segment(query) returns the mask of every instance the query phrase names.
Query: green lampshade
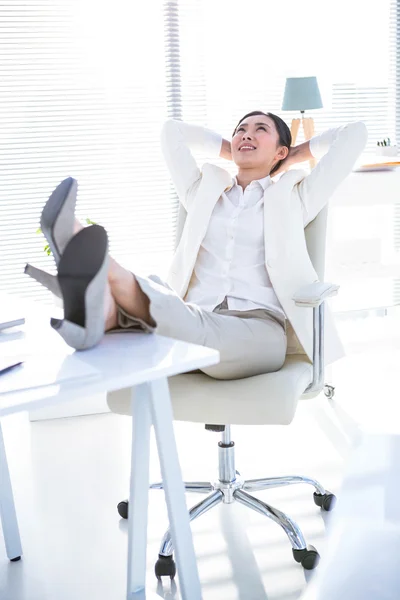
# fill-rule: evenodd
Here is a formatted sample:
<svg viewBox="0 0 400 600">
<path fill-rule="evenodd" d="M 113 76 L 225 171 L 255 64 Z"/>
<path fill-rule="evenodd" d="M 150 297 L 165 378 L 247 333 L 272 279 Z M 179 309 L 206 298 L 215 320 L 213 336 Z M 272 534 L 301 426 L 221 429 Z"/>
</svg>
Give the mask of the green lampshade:
<svg viewBox="0 0 400 600">
<path fill-rule="evenodd" d="M 299 77 L 287 78 L 285 87 L 282 110 L 287 111 L 292 111 L 296 110 L 300 111 L 318 109 L 323 107 L 322 101 L 318 85 L 317 78 L 313 76 L 314 77 Z"/>
</svg>

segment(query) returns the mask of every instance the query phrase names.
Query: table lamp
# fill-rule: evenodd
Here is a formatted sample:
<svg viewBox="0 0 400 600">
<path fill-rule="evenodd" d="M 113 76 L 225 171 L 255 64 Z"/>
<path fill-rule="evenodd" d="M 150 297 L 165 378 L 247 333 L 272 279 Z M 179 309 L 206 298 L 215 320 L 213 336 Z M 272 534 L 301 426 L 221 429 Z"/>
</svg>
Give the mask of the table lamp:
<svg viewBox="0 0 400 600">
<path fill-rule="evenodd" d="M 316 76 L 311 77 L 295 77 L 287 78 L 285 88 L 282 109 L 284 111 L 290 111 L 299 110 L 301 114 L 301 118 L 296 118 L 292 120 L 291 128 L 292 144 L 294 147 L 301 122 L 303 128 L 305 141 L 308 141 L 314 134 L 314 122 L 311 117 L 305 118 L 304 116 L 305 110 L 310 110 L 322 108 L 323 106 Z M 311 168 L 315 166 L 315 160 L 311 160 L 310 163 Z"/>
</svg>

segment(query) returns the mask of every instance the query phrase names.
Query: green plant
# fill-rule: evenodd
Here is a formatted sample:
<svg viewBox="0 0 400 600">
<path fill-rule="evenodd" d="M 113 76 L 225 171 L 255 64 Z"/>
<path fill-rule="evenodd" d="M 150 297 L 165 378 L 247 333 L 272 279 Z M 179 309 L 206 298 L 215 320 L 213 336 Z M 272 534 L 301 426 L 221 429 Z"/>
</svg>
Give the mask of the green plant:
<svg viewBox="0 0 400 600">
<path fill-rule="evenodd" d="M 49 244 L 46 244 L 43 249 L 45 253 L 49 256 L 51 255 L 51 250 Z M 85 220 L 86 224 L 91 225 L 95 225 L 96 223 L 91 220 L 92 219 L 86 218 Z M 42 232 L 41 228 L 38 228 L 36 232 L 36 234 L 42 234 Z"/>
<path fill-rule="evenodd" d="M 391 143 L 390 138 L 387 138 L 382 141 L 378 141 L 376 145 L 380 147 L 391 146 Z"/>
</svg>

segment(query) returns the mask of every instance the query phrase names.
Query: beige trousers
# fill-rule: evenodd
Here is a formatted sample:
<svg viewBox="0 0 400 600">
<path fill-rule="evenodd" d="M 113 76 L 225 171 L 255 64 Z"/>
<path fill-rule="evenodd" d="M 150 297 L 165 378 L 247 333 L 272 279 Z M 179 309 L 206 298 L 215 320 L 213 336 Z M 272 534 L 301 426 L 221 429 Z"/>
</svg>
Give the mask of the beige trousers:
<svg viewBox="0 0 400 600">
<path fill-rule="evenodd" d="M 185 303 L 170 286 L 154 275 L 147 278 L 135 276 L 142 290 L 150 300 L 150 312 L 153 322 L 151 326 L 140 319 L 131 316 L 119 307 L 118 322 L 119 329 L 136 329 L 141 331 L 154 332 L 164 336 L 216 349 L 220 352 L 220 364 L 202 369 L 205 374 L 217 379 L 238 379 L 279 370 L 284 365 L 287 349 L 286 322 L 267 310 L 261 309 L 245 311 L 228 310 L 226 300 L 211 312 L 202 309 L 195 304 Z"/>
</svg>

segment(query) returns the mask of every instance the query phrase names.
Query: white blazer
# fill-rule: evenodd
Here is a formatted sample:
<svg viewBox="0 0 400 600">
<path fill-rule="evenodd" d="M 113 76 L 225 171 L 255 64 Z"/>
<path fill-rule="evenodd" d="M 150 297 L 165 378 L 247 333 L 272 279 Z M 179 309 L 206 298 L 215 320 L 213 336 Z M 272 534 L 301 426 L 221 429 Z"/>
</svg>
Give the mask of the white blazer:
<svg viewBox="0 0 400 600">
<path fill-rule="evenodd" d="M 265 190 L 264 197 L 265 264 L 274 289 L 290 323 L 288 338 L 288 346 L 297 345 L 298 351 L 306 354 L 312 362 L 313 332 L 312 308 L 296 307 L 292 297 L 303 286 L 318 281 L 318 277 L 307 252 L 304 230 L 305 226 L 312 221 L 328 201 L 333 192 L 351 171 L 356 160 L 363 150 L 367 140 L 367 129 L 363 122 L 354 122 L 342 127 L 330 129 L 312 139 L 310 145 L 311 152 L 320 161 L 308 176 L 303 170 L 289 170 Z M 222 137 L 211 130 L 179 121 L 168 120 L 162 129 L 161 140 L 163 153 L 179 198 L 187 212 L 184 228 L 167 277 L 168 283 L 183 299 L 187 291 L 201 244 L 206 233 L 212 212 L 220 196 L 232 183 L 232 177 L 226 170 L 206 162 L 200 170 L 190 151 L 196 147 L 204 152 L 219 154 Z M 328 307 L 326 307 L 325 326 L 325 363 L 328 364 L 343 356 L 344 352 Z"/>
</svg>

